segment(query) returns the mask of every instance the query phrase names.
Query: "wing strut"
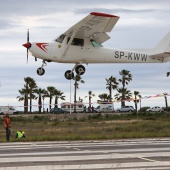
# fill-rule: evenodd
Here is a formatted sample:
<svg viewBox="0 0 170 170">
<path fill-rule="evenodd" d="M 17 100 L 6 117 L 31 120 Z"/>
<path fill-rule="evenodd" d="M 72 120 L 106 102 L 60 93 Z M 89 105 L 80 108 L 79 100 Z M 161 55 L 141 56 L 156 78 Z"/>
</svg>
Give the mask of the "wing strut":
<svg viewBox="0 0 170 170">
<path fill-rule="evenodd" d="M 66 47 L 63 52 L 62 56 L 64 57 L 69 48 L 69 47 L 71 44 L 77 32 L 77 30 L 74 30 L 74 31 L 71 36 L 67 46 Z"/>
</svg>

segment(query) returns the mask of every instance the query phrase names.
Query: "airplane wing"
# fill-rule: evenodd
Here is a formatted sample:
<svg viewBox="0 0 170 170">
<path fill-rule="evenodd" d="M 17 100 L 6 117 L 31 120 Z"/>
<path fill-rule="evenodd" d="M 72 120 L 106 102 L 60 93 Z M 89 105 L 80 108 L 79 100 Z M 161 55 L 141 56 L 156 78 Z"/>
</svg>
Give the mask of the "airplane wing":
<svg viewBox="0 0 170 170">
<path fill-rule="evenodd" d="M 75 33 L 74 37 L 77 38 L 91 38 L 95 40 L 99 43 L 101 44 L 106 41 L 110 38 L 108 34 L 105 32 L 110 32 L 117 22 L 119 18 L 119 17 L 114 15 L 102 13 L 97 12 L 93 12 L 91 13 L 83 19 L 77 23 L 65 32 L 64 35 L 71 37 L 73 33 Z"/>
</svg>

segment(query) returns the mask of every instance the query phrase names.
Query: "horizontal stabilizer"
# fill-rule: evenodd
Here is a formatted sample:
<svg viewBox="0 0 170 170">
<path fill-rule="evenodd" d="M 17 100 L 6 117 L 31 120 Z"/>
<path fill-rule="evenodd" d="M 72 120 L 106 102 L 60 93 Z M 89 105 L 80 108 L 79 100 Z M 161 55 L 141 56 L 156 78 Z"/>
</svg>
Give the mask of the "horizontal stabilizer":
<svg viewBox="0 0 170 170">
<path fill-rule="evenodd" d="M 162 62 L 166 62 L 170 61 L 170 52 L 165 52 L 157 54 L 156 54 L 149 56 L 153 59 L 156 59 L 162 61 Z"/>
</svg>

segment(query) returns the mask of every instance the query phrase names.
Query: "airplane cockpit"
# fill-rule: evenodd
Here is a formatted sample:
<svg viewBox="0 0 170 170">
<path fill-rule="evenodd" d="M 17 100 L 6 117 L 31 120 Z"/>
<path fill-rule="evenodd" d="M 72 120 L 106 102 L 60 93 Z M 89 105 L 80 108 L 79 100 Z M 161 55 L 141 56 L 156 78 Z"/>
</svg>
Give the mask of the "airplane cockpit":
<svg viewBox="0 0 170 170">
<path fill-rule="evenodd" d="M 85 43 L 84 41 L 86 40 L 79 38 L 73 38 L 72 43 L 71 41 L 71 45 L 83 47 Z M 54 40 L 57 42 L 62 43 L 63 42 L 66 37 L 67 39 L 66 41 L 67 45 L 70 39 L 70 37 L 67 38 L 63 33 L 62 35 L 61 35 L 56 39 Z M 89 43 L 88 44 L 90 43 L 93 47 L 104 47 L 102 45 L 95 40 L 94 39 L 90 39 L 90 41 L 88 38 Z"/>
</svg>

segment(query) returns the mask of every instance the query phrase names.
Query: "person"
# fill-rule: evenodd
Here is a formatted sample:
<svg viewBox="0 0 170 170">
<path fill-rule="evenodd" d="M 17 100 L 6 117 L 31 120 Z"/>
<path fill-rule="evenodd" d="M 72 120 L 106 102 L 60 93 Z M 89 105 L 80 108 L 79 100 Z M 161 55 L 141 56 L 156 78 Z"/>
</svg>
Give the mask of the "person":
<svg viewBox="0 0 170 170">
<path fill-rule="evenodd" d="M 21 130 L 20 130 L 16 132 L 16 137 L 14 138 L 20 138 L 18 139 L 22 138 L 26 138 L 25 132 Z"/>
<path fill-rule="evenodd" d="M 84 113 L 86 113 L 86 106 L 84 106 Z"/>
<path fill-rule="evenodd" d="M 6 141 L 9 141 L 10 140 L 10 136 L 11 122 L 10 121 L 9 114 L 6 114 L 4 118 L 4 126 L 6 130 Z"/>
<path fill-rule="evenodd" d="M 94 107 L 92 105 L 92 113 L 94 113 Z"/>
</svg>

